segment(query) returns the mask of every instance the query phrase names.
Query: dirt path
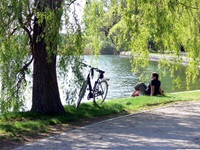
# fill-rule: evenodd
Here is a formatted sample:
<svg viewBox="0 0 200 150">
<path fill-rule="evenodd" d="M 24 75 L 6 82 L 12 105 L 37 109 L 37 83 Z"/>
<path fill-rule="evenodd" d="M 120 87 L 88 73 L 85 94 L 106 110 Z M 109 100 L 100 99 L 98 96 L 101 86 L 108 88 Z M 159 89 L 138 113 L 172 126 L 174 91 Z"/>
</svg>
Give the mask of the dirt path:
<svg viewBox="0 0 200 150">
<path fill-rule="evenodd" d="M 138 114 L 129 115 L 108 120 L 104 121 L 80 128 L 64 133 L 61 135 L 41 140 L 39 142 L 27 145 L 16 149 L 17 150 L 41 150 L 66 149 L 68 150 L 75 149 L 73 150 L 82 149 L 142 149 L 146 150 L 153 149 L 160 149 L 164 150 L 175 149 L 200 149 L 200 102 L 196 101 L 197 102 L 188 102 L 160 108 L 138 113 Z"/>
</svg>

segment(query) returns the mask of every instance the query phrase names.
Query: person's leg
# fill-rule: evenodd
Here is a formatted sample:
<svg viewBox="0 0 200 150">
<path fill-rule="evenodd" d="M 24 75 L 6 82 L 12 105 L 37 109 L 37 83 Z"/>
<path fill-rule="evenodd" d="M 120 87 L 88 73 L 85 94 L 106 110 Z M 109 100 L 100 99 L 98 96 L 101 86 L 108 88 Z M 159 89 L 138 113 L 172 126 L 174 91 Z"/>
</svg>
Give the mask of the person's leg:
<svg viewBox="0 0 200 150">
<path fill-rule="evenodd" d="M 146 91 L 147 87 L 144 83 L 140 83 L 140 94 L 142 95 L 146 95 Z"/>
<path fill-rule="evenodd" d="M 134 90 L 132 94 L 130 95 L 133 96 L 139 96 L 140 92 L 141 91 Z"/>
<path fill-rule="evenodd" d="M 138 83 L 134 88 L 134 90 L 131 96 L 137 96 L 141 93 L 143 95 L 147 87 L 144 83 Z"/>
</svg>

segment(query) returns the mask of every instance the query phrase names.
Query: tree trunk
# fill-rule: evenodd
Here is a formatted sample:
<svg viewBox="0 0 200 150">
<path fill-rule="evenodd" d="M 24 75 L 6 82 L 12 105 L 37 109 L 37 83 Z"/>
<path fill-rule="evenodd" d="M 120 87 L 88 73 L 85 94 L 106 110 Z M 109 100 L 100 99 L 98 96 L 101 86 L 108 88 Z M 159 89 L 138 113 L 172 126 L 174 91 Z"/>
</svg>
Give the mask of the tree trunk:
<svg viewBox="0 0 200 150">
<path fill-rule="evenodd" d="M 41 22 L 39 25 L 37 17 L 34 22 L 33 35 L 33 54 L 34 56 L 33 77 L 32 106 L 31 111 L 35 112 L 39 114 L 47 115 L 54 114 L 64 114 L 65 112 L 63 105 L 61 103 L 59 92 L 58 83 L 57 83 L 56 62 L 56 54 L 47 54 L 47 48 L 45 42 L 45 36 L 40 35 L 44 34 L 45 28 L 45 19 L 42 24 Z M 55 48 L 57 46 L 53 45 L 51 45 Z"/>
</svg>

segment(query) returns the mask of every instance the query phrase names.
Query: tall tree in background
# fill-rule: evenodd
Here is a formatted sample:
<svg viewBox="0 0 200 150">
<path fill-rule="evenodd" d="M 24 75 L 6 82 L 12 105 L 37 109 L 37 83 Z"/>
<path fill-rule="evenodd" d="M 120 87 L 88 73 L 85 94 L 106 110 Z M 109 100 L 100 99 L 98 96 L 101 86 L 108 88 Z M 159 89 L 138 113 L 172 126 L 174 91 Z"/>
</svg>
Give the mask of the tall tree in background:
<svg viewBox="0 0 200 150">
<path fill-rule="evenodd" d="M 121 50 L 121 49 L 123 45 L 123 50 L 126 45 L 124 43 L 126 42 L 120 43 L 121 41 L 118 40 L 118 37 L 122 35 L 121 31 L 119 26 L 122 15 L 119 11 L 119 6 L 120 2 L 117 0 L 109 0 L 95 1 L 95 0 L 90 3 L 89 3 L 85 6 L 83 18 L 84 22 L 86 26 L 87 43 L 89 47 L 93 50 L 94 53 L 99 53 L 98 49 L 102 49 L 107 46 L 112 47 L 116 49 Z M 98 44 L 96 43 L 102 43 L 98 46 L 97 47 Z"/>
<path fill-rule="evenodd" d="M 40 114 L 61 114 L 65 113 L 64 107 L 61 103 L 57 79 L 57 72 L 56 67 L 60 66 L 61 70 L 66 71 L 69 62 L 71 62 L 70 58 L 75 54 L 80 55 L 82 48 L 82 41 L 80 27 L 77 21 L 74 9 L 71 13 L 71 5 L 75 3 L 75 0 L 18 0 L 20 1 L 12 0 L 5 0 L 0 2 L 0 70 L 1 80 L 0 111 L 5 112 L 11 110 L 18 111 L 24 103 L 23 93 L 26 86 L 26 74 L 31 72 L 30 67 L 33 61 L 33 77 L 32 100 L 32 106 L 31 110 Z M 66 33 L 62 39 L 60 37 L 59 31 L 63 25 L 66 25 L 67 35 Z M 68 39 L 68 41 L 73 47 L 66 46 L 66 43 L 62 43 L 63 39 Z M 75 17 L 74 24 L 70 26 L 69 17 Z M 57 66 L 57 55 L 60 55 L 60 62 Z M 77 61 L 79 61 L 79 56 L 77 56 Z M 77 65 L 73 68 L 77 69 Z"/>
</svg>

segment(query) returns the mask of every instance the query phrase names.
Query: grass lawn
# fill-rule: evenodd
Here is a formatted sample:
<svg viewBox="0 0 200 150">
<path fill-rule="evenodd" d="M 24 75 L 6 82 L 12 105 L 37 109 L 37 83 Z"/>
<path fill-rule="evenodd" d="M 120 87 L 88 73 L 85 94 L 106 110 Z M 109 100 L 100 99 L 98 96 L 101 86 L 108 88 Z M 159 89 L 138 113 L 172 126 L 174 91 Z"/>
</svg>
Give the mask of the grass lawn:
<svg viewBox="0 0 200 150">
<path fill-rule="evenodd" d="M 25 142 L 27 138 L 38 138 L 38 135 L 47 135 L 53 129 L 59 130 L 62 126 L 62 130 L 66 131 L 67 127 L 71 126 L 70 130 L 79 126 L 77 125 L 82 123 L 80 122 L 87 121 L 89 125 L 89 123 L 94 123 L 89 120 L 96 118 L 103 118 L 105 119 L 111 117 L 116 117 L 114 116 L 139 112 L 139 111 L 153 108 L 158 107 L 176 102 L 191 101 L 196 100 L 200 100 L 200 91 L 195 91 L 191 92 L 186 92 L 174 94 L 167 94 L 164 96 L 159 96 L 155 97 L 146 96 L 132 97 L 108 100 L 100 107 L 95 107 L 90 103 L 81 104 L 77 110 L 74 106 L 65 106 L 66 111 L 66 115 L 58 116 L 39 116 L 36 114 L 29 112 L 8 113 L 0 116 L 0 145 L 2 144 L 1 142 L 4 141 L 4 143 L 8 141 L 21 142 Z"/>
</svg>

